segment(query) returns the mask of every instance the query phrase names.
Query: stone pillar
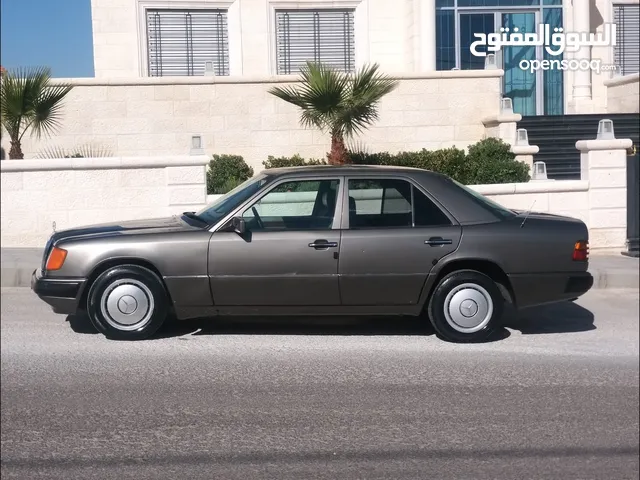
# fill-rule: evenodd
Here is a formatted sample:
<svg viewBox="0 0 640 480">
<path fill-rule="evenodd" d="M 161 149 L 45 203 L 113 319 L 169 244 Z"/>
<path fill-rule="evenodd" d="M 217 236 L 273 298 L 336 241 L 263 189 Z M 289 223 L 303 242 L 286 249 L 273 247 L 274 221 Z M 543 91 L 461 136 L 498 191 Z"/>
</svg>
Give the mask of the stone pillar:
<svg viewBox="0 0 640 480">
<path fill-rule="evenodd" d="M 494 116 L 484 118 L 482 121 L 485 128 L 485 134 L 487 137 L 498 138 L 512 145 L 516 144 L 516 138 L 517 124 L 522 118 L 520 114 L 515 114 L 501 114 Z"/>
<path fill-rule="evenodd" d="M 514 145 L 511 147 L 511 151 L 515 156 L 515 160 L 525 163 L 529 167 L 529 171 L 530 175 L 532 175 L 534 159 L 534 155 L 539 152 L 539 147 L 534 145 Z"/>
<path fill-rule="evenodd" d="M 421 71 L 432 71 L 436 70 L 436 15 L 435 0 L 422 0 L 419 5 L 420 22 L 421 56 L 420 63 Z"/>
<path fill-rule="evenodd" d="M 587 225 L 589 229 L 591 248 L 624 248 L 626 242 L 627 208 L 627 178 L 626 173 L 627 151 L 632 145 L 632 141 L 628 139 L 615 139 L 585 140 L 576 142 L 576 147 L 581 153 L 581 179 L 589 181 L 588 200 L 588 214 Z"/>
<path fill-rule="evenodd" d="M 573 113 L 590 113 L 592 97 L 591 70 L 579 70 L 573 72 L 572 107 Z M 586 33 L 590 32 L 590 5 L 588 1 L 579 1 L 573 0 L 573 31 L 579 33 Z M 573 58 L 578 61 L 586 60 L 591 61 L 591 46 L 582 46 L 579 50 L 573 53 Z"/>
</svg>

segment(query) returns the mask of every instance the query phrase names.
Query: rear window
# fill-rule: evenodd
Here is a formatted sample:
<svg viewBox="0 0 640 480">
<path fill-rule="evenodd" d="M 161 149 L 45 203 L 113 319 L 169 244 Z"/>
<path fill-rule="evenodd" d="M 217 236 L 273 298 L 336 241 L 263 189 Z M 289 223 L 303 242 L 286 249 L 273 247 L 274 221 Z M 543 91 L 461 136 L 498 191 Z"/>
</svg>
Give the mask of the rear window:
<svg viewBox="0 0 640 480">
<path fill-rule="evenodd" d="M 488 198 L 467 186 L 460 183 L 450 178 L 448 179 L 461 189 L 465 194 L 469 198 L 473 201 L 494 213 L 497 217 L 505 219 L 514 217 L 517 214 L 511 210 Z"/>
</svg>

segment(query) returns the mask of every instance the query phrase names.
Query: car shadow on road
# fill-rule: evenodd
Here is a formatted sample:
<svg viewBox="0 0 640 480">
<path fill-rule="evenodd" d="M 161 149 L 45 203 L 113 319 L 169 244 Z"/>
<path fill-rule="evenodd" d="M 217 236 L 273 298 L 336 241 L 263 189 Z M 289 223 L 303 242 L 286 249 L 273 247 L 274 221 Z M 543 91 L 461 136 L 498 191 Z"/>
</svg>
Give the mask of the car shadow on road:
<svg viewBox="0 0 640 480">
<path fill-rule="evenodd" d="M 503 325 L 508 328 L 520 331 L 523 335 L 540 334 L 575 333 L 595 330 L 594 317 L 593 313 L 587 309 L 573 302 L 562 302 L 560 303 L 526 309 L 516 312 L 511 309 L 505 311 Z"/>
<path fill-rule="evenodd" d="M 428 336 L 436 334 L 425 318 L 403 317 L 290 317 L 270 316 L 268 317 L 231 317 L 205 318 L 181 321 L 173 320 L 167 322 L 150 340 L 207 335 L 297 335 L 306 336 L 313 335 L 336 336 Z M 571 302 L 535 308 L 517 312 L 510 308 L 506 309 L 503 322 L 505 328 L 498 329 L 485 343 L 504 340 L 510 336 L 509 329 L 517 330 L 524 334 L 565 333 L 581 332 L 595 329 L 593 313 Z M 98 333 L 85 315 L 66 317 L 73 332 L 84 334 L 94 334 Z"/>
</svg>

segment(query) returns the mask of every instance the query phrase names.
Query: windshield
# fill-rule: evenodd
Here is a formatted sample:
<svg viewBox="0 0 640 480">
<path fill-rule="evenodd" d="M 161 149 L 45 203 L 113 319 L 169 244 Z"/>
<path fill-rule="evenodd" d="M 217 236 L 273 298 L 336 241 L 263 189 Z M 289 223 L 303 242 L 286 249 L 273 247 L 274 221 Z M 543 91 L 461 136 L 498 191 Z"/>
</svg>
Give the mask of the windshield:
<svg viewBox="0 0 640 480">
<path fill-rule="evenodd" d="M 215 224 L 228 214 L 235 208 L 245 201 L 262 188 L 268 181 L 267 175 L 259 175 L 244 182 L 215 201 L 198 212 L 197 215 L 211 225 Z"/>
<path fill-rule="evenodd" d="M 510 218 L 516 215 L 513 211 L 508 209 L 484 196 L 469 187 L 458 182 L 456 180 L 450 179 L 451 181 L 463 190 L 477 202 L 488 208 L 495 214 L 503 218 Z"/>
</svg>

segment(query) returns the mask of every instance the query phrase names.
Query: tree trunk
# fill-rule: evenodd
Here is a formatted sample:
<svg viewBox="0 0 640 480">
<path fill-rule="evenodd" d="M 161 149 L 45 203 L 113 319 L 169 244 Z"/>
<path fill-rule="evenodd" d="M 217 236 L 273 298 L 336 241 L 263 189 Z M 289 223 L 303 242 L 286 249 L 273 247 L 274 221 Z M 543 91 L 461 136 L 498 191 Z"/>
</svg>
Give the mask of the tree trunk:
<svg viewBox="0 0 640 480">
<path fill-rule="evenodd" d="M 9 159 L 23 159 L 24 157 L 21 147 L 21 144 L 19 140 L 11 140 L 11 147 L 9 153 Z"/>
<path fill-rule="evenodd" d="M 349 158 L 347 150 L 345 144 L 344 139 L 342 135 L 338 133 L 333 133 L 331 141 L 331 150 L 329 154 L 328 159 L 329 164 L 334 165 L 341 165 L 349 162 Z"/>
</svg>

